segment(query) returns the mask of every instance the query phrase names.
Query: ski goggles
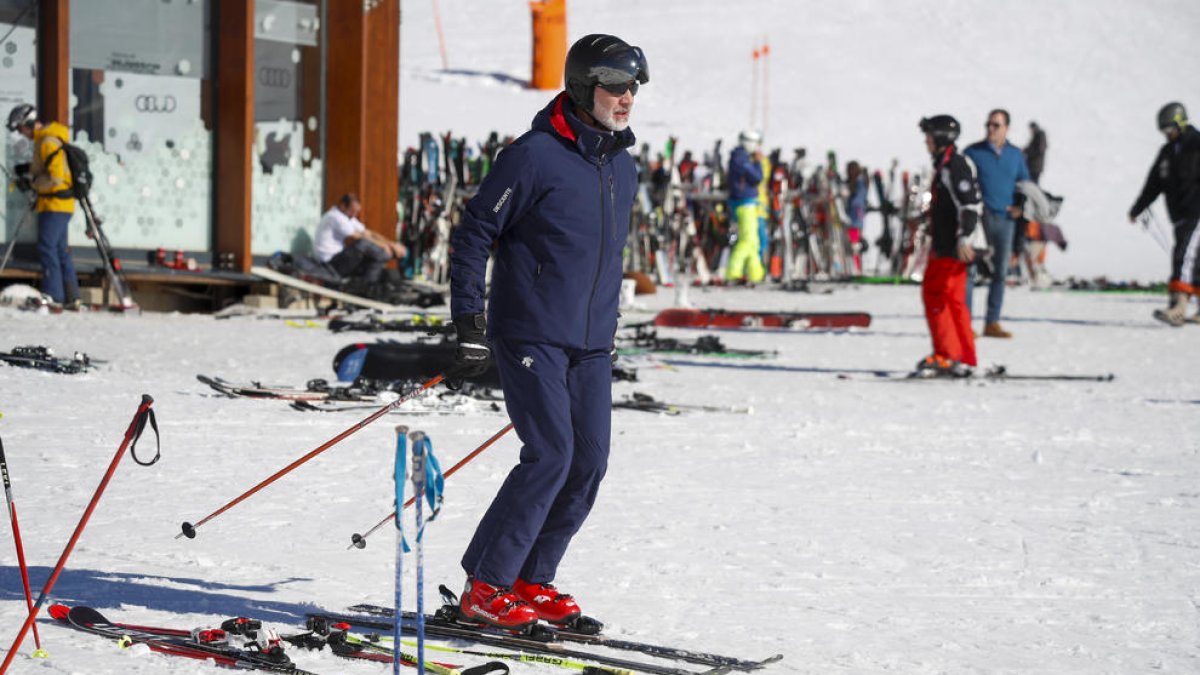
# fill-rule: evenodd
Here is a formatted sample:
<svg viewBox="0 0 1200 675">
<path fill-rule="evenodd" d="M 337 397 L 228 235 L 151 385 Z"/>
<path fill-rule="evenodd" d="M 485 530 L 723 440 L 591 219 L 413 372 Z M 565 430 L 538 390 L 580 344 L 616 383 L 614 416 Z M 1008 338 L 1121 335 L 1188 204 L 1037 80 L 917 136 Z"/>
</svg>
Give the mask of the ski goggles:
<svg viewBox="0 0 1200 675">
<path fill-rule="evenodd" d="M 602 60 L 591 67 L 588 73 L 597 85 L 605 89 L 608 93 L 619 96 L 627 91 L 636 96 L 640 84 L 648 83 L 649 79 L 648 67 L 644 53 L 639 47 L 632 46 L 604 56 Z"/>
</svg>

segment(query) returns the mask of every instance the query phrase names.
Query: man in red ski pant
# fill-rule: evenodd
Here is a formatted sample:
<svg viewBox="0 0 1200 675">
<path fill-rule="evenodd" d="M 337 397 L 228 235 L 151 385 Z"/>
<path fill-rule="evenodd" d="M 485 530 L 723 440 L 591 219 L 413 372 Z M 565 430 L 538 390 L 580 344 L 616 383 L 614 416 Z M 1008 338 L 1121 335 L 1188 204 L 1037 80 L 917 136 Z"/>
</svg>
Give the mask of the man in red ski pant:
<svg viewBox="0 0 1200 675">
<path fill-rule="evenodd" d="M 921 377 L 969 377 L 977 362 L 970 316 L 964 300 L 969 266 L 975 259 L 977 250 L 987 249 L 980 223 L 982 209 L 979 185 L 974 166 L 969 159 L 958 152 L 954 143 L 960 132 L 960 124 L 948 114 L 921 119 L 920 129 L 924 132 L 935 170 L 932 187 L 932 202 L 930 213 L 932 247 L 922 283 L 922 298 L 933 344 L 933 353 L 919 362 L 914 375 Z"/>
</svg>

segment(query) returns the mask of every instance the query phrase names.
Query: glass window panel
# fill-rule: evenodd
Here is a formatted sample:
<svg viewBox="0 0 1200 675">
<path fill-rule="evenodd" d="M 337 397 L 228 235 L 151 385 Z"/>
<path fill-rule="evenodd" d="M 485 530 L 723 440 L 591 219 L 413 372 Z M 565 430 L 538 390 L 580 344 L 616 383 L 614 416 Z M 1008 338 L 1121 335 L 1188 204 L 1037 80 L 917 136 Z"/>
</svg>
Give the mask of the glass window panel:
<svg viewBox="0 0 1200 675">
<path fill-rule="evenodd" d="M 9 113 L 15 105 L 24 102 L 35 103 L 37 97 L 36 82 L 36 39 L 37 3 L 26 0 L 0 0 L 0 97 L 0 119 L 6 122 Z M 32 242 L 36 240 L 36 225 L 30 212 L 30 199 L 27 193 L 12 189 L 5 189 L 5 199 L 0 200 L 0 241 L 6 245 L 15 237 L 20 242 Z M 3 161 L 6 170 L 20 163 L 31 161 L 32 143 L 15 133 L 8 133 L 5 128 L 5 149 Z M 9 183 L 5 175 L 6 188 Z"/>
<path fill-rule="evenodd" d="M 79 0 L 71 3 L 72 126 L 75 142 L 88 151 L 97 183 L 91 198 L 112 245 L 120 248 L 206 250 L 211 247 L 212 143 L 208 89 L 209 2 L 205 0 Z M 71 224 L 71 245 L 86 245 L 81 214 L 77 213 Z"/>
<path fill-rule="evenodd" d="M 269 256 L 278 250 L 298 254 L 311 253 L 313 237 L 322 212 L 323 168 L 320 127 L 322 122 L 322 58 L 320 40 L 320 5 L 318 1 L 257 0 L 255 7 L 255 156 L 252 183 L 252 254 Z"/>
</svg>

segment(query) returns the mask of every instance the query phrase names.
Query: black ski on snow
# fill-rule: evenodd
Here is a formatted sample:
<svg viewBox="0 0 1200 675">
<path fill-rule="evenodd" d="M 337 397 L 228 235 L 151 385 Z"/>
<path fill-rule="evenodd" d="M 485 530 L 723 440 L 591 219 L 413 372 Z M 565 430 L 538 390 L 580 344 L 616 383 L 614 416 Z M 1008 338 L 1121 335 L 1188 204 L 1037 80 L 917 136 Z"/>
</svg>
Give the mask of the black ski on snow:
<svg viewBox="0 0 1200 675">
<path fill-rule="evenodd" d="M 77 352 L 70 358 L 56 357 L 49 348 L 42 346 L 17 346 L 9 353 L 0 353 L 0 360 L 14 366 L 51 371 L 56 373 L 77 374 L 85 371 L 93 367 L 93 361 L 85 354 Z"/>
<path fill-rule="evenodd" d="M 587 661 L 599 665 L 636 671 L 656 675 L 723 675 L 734 669 L 729 666 L 717 666 L 700 672 L 653 663 L 635 661 L 603 654 L 582 651 L 570 648 L 556 639 L 555 631 L 544 626 L 535 626 L 540 629 L 536 635 L 520 634 L 472 625 L 456 623 L 435 616 L 426 616 L 424 629 L 427 636 L 449 639 L 462 639 L 480 644 L 509 649 L 554 655 L 565 658 Z M 374 616 L 319 612 L 310 612 L 308 616 L 334 622 L 346 623 L 357 627 L 389 631 L 394 629 L 393 618 L 386 616 Z M 415 634 L 416 628 L 406 617 L 401 628 L 406 633 Z"/>
<path fill-rule="evenodd" d="M 934 382 L 965 382 L 1044 381 L 1105 382 L 1115 381 L 1115 373 L 1091 374 L 1061 374 L 1055 373 L 1033 374 L 1010 373 L 1004 365 L 997 365 L 985 370 L 977 371 L 968 376 L 934 375 L 927 375 L 918 370 L 900 374 L 893 371 L 876 371 L 870 374 L 872 379 L 888 381 L 913 382 L 929 381 Z M 853 374 L 856 371 L 842 371 L 837 373 L 838 379 L 856 379 Z"/>
<path fill-rule="evenodd" d="M 673 415 L 678 415 L 684 412 L 690 411 L 736 413 L 748 414 L 752 412 L 751 408 L 739 406 L 723 406 L 692 404 L 677 404 L 660 401 L 647 394 L 635 392 L 621 400 L 613 400 L 613 409 L 624 409 Z"/>
<path fill-rule="evenodd" d="M 201 660 L 212 660 L 219 665 L 240 669 L 251 669 L 298 675 L 316 675 L 308 671 L 297 668 L 278 645 L 267 651 L 238 647 L 229 643 L 227 631 L 214 629 L 194 631 L 116 623 L 111 622 L 96 610 L 89 607 L 54 605 L 49 610 L 52 617 L 62 624 L 86 632 L 121 641 L 122 646 L 133 644 L 146 644 L 152 651 Z"/>
<path fill-rule="evenodd" d="M 634 355 L 645 353 L 690 354 L 717 357 L 744 358 L 765 358 L 777 355 L 778 351 L 733 349 L 726 347 L 718 336 L 712 335 L 704 335 L 693 341 L 688 341 L 659 337 L 652 323 L 630 325 L 625 327 L 634 331 L 632 336 L 618 334 L 616 338 L 619 355 Z"/>
<path fill-rule="evenodd" d="M 216 391 L 230 397 L 243 397 L 265 399 L 276 399 L 294 401 L 347 401 L 368 402 L 377 401 L 379 391 L 367 387 L 345 386 L 329 386 L 325 380 L 311 380 L 306 388 L 264 385 L 258 382 L 246 384 L 237 384 L 220 378 L 197 374 L 197 380 L 207 385 Z"/>
<path fill-rule="evenodd" d="M 674 647 L 657 645 L 614 638 L 589 631 L 580 631 L 562 627 L 552 627 L 541 624 L 535 625 L 536 632 L 530 635 L 517 634 L 485 626 L 462 619 L 458 610 L 457 596 L 442 585 L 440 589 L 446 603 L 436 614 L 426 617 L 426 630 L 448 628 L 463 631 L 489 639 L 514 640 L 532 644 L 551 653 L 564 655 L 562 642 L 572 642 L 640 653 L 649 656 L 682 661 L 710 667 L 722 672 L 729 670 L 755 670 L 783 659 L 782 654 L 759 660 L 750 660 Z M 366 604 L 351 606 L 347 611 L 360 612 L 369 616 L 338 615 L 348 623 L 375 629 L 392 629 L 392 608 Z M 417 619 L 415 613 L 403 612 L 404 629 Z M 593 620 L 587 620 L 587 627 L 600 625 Z M 594 658 L 586 655 L 576 655 L 580 658 Z M 514 648 L 522 648 L 514 643 Z M 669 669 L 677 673 L 679 669 Z"/>
</svg>

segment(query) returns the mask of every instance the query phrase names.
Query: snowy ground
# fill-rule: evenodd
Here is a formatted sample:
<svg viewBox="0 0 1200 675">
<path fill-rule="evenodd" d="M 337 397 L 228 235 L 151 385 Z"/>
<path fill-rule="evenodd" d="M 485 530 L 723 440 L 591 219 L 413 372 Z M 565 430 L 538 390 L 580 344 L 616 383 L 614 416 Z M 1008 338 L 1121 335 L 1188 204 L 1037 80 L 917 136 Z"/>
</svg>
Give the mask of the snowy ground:
<svg viewBox="0 0 1200 675">
<path fill-rule="evenodd" d="M 1161 297 L 1012 290 L 1007 305 L 1013 341 L 980 341 L 981 359 L 1019 372 L 1116 373 L 1115 383 L 914 383 L 879 381 L 856 369 L 906 369 L 929 349 L 916 287 L 839 287 L 829 295 L 735 290 L 691 293 L 696 305 L 871 311 L 872 328 L 848 333 L 723 333 L 730 347 L 779 349 L 778 370 L 697 366 L 639 369 L 640 383 L 617 385 L 618 395 L 637 389 L 673 402 L 753 405 L 754 414 L 692 414 L 676 417 L 617 411 L 610 473 L 593 516 L 569 553 L 557 580 L 618 635 L 758 658 L 781 651 L 788 657 L 768 673 L 1187 673 L 1200 671 L 1200 542 L 1196 327 L 1169 329 L 1148 318 Z M 182 521 L 194 521 L 362 418 L 359 413 L 303 414 L 278 403 L 218 398 L 193 379 L 196 373 L 293 383 L 329 376 L 333 353 L 358 337 L 290 327 L 280 320 L 151 314 L 135 317 L 101 313 L 42 316 L 0 307 L 0 348 L 43 343 L 65 354 L 79 349 L 108 362 L 89 375 L 61 376 L 0 366 L 0 426 L 35 587 L 41 587 L 110 460 L 143 392 L 153 395 L 163 438 L 163 460 L 149 469 L 123 461 L 53 593 L 55 600 L 93 605 L 117 620 L 195 627 L 235 615 L 260 616 L 282 630 L 299 630 L 306 610 L 392 599 L 393 536 L 385 529 L 363 550 L 346 551 L 349 536 L 379 521 L 389 510 L 394 423 L 426 430 L 447 467 L 507 422 L 500 413 L 455 417 L 387 416 L 201 528 L 196 540 L 175 539 Z M 428 529 L 429 604 L 435 581 L 462 584 L 457 560 L 478 518 L 517 454 L 517 440 L 508 437 L 448 481 L 445 514 Z M 28 638 L 12 673 L 208 673 L 204 664 L 117 648 L 102 640 L 42 623 L 39 630 L 52 658 L 31 662 Z M 26 613 L 7 521 L 0 542 L 0 641 L 6 649 Z M 301 666 L 323 673 L 384 673 L 384 665 L 344 663 L 327 654 L 296 654 Z M 650 310 L 671 304 L 666 291 L 642 299 Z"/>
</svg>

